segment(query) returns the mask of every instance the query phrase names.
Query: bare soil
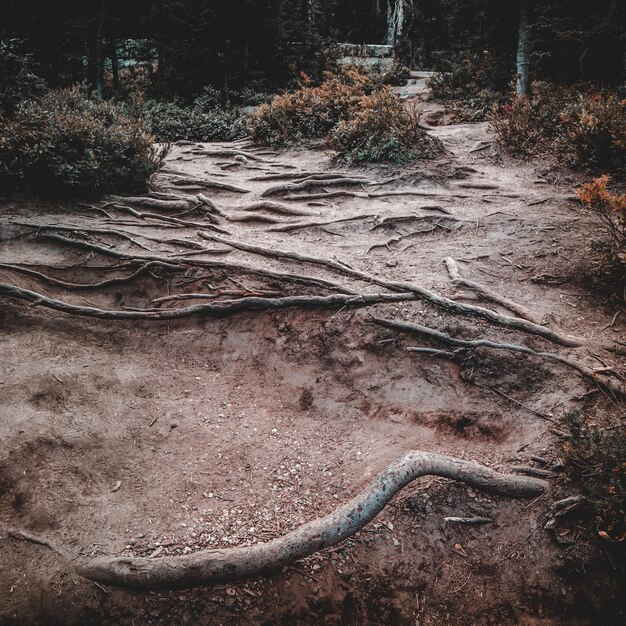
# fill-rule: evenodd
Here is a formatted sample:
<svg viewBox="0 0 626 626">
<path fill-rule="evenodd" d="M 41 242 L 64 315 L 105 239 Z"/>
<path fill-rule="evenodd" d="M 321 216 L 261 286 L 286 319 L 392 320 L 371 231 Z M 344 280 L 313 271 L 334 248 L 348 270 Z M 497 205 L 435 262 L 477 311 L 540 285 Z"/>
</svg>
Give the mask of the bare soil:
<svg viewBox="0 0 626 626">
<path fill-rule="evenodd" d="M 201 316 L 169 321 L 107 321 L 73 316 L 3 297 L 0 308 L 0 529 L 17 528 L 42 537 L 70 556 L 69 562 L 45 547 L 0 534 L 0 624 L 456 624 L 619 624 L 624 618 L 620 601 L 622 572 L 588 518 L 561 521 L 548 529 L 552 502 L 577 492 L 562 473 L 562 440 L 552 432 L 565 412 L 586 407 L 599 415 L 616 415 L 615 400 L 567 367 L 529 356 L 495 351 L 478 353 L 462 363 L 404 350 L 408 346 L 432 344 L 375 326 L 372 317 L 413 321 L 459 337 L 504 340 L 575 357 L 594 367 L 603 367 L 592 354 L 623 372 L 624 360 L 601 349 L 624 337 L 625 315 L 615 318 L 616 302 L 598 296 L 583 280 L 590 257 L 589 241 L 602 231 L 572 197 L 573 179 L 543 163 L 523 163 L 500 156 L 485 123 L 432 127 L 448 152 L 438 160 L 409 166 L 345 167 L 332 162 L 332 154 L 315 148 L 274 152 L 245 145 L 176 145 L 155 185 L 193 199 L 198 189 L 179 189 L 171 172 L 248 189 L 248 194 L 213 189 L 202 191 L 230 218 L 264 214 L 287 224 L 371 216 L 281 232 L 271 222 L 219 220 L 227 239 L 341 261 L 380 278 L 413 282 L 449 297 L 507 312 L 451 285 L 442 259 L 455 257 L 464 276 L 528 307 L 552 328 L 584 339 L 585 347 L 570 350 L 420 301 L 353 308 L 243 312 L 219 318 Z M 108 216 L 81 206 L 19 198 L 2 205 L 0 263 L 23 264 L 66 281 L 92 282 L 124 274 L 115 258 L 38 236 L 52 225 L 125 230 L 145 246 L 102 233 L 63 234 L 132 255 L 160 254 L 174 261 L 190 249 L 163 240 L 178 238 L 224 251 L 191 256 L 250 266 L 250 271 L 198 267 L 172 273 L 156 269 L 125 283 L 92 290 L 71 290 L 1 266 L 0 280 L 67 302 L 106 309 L 155 308 L 154 299 L 177 293 L 211 293 L 211 289 L 276 292 L 282 295 L 332 293 L 329 289 L 254 274 L 253 269 L 323 278 L 364 294 L 385 291 L 322 267 L 215 246 L 197 236 L 198 228 L 138 219 L 111 208 Z M 188 591 L 132 592 L 95 585 L 72 572 L 71 558 L 100 554 L 165 556 L 269 540 L 338 507 L 392 461 L 413 448 L 445 453 L 511 472 L 518 465 L 545 467 L 530 457 L 542 457 L 554 474 L 549 492 L 533 501 L 489 497 L 443 479 L 422 479 L 405 489 L 375 520 L 353 538 L 263 579 Z M 288 215 L 246 210 L 269 187 L 290 180 L 253 180 L 267 174 L 339 171 L 381 185 L 333 187 L 358 192 L 409 191 L 433 194 L 284 200 L 284 194 L 270 198 L 312 215 Z M 450 524 L 444 517 L 480 515 L 494 521 L 480 526 Z M 192 300 L 163 303 L 162 309 L 189 306 Z M 206 217 L 195 213 L 179 218 L 208 224 Z M 227 153 L 243 150 L 257 159 Z"/>
</svg>

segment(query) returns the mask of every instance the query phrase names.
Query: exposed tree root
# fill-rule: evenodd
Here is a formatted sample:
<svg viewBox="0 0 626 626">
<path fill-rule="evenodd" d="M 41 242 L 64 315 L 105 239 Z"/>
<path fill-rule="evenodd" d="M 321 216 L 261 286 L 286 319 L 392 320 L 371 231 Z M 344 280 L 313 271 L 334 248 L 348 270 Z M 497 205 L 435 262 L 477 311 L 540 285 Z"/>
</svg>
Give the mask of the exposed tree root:
<svg viewBox="0 0 626 626">
<path fill-rule="evenodd" d="M 314 228 L 348 222 L 380 218 L 378 213 L 372 214 L 364 214 L 342 218 L 327 220 L 300 222 L 291 223 L 267 229 L 274 232 L 286 232 L 310 228 Z"/>
<path fill-rule="evenodd" d="M 156 255 L 149 255 L 137 256 L 88 242 L 73 239 L 52 233 L 43 233 L 37 236 L 57 241 L 63 244 L 86 249 L 107 256 L 125 260 L 134 265 L 146 263 L 152 261 L 168 264 L 175 264 L 180 266 L 212 268 L 252 275 L 267 279 L 278 280 L 282 282 L 288 281 L 298 284 L 323 288 L 338 293 L 349 295 L 358 295 L 355 291 L 332 281 L 302 275 L 277 272 L 221 261 L 191 258 L 190 253 L 185 256 L 178 256 L 172 257 Z M 211 253 L 210 249 L 202 252 Z"/>
<path fill-rule="evenodd" d="M 133 237 L 131 233 L 114 229 L 108 228 L 89 227 L 70 225 L 40 224 L 18 220 L 13 220 L 10 223 L 39 230 L 49 230 L 86 235 L 88 234 L 111 235 L 124 239 L 145 250 L 152 251 L 149 247 L 143 244 Z M 139 235 L 144 238 L 164 242 L 163 240 Z"/>
<path fill-rule="evenodd" d="M 150 209 L 166 211 L 186 211 L 199 203 L 186 199 L 179 199 L 175 200 L 167 199 L 162 199 L 150 197 L 130 197 L 112 196 L 113 203 L 118 203 L 124 205 L 139 206 Z M 103 208 L 107 208 L 106 204 Z"/>
<path fill-rule="evenodd" d="M 230 222 L 234 222 L 247 223 L 252 222 L 272 224 L 286 224 L 285 220 L 282 220 L 276 217 L 257 213 L 233 213 L 228 218 Z"/>
<path fill-rule="evenodd" d="M 282 200 L 299 200 L 303 201 L 314 200 L 323 200 L 338 197 L 343 197 L 367 199 L 401 196 L 436 197 L 442 199 L 461 199 L 470 197 L 469 195 L 463 194 L 447 194 L 417 190 L 396 190 L 377 192 L 358 192 L 346 190 L 336 190 L 331 192 L 295 195 L 285 195 Z M 446 212 L 443 208 L 439 208 L 442 212 Z"/>
<path fill-rule="evenodd" d="M 199 232 L 200 237 L 250 252 L 276 258 L 288 258 L 296 261 L 310 263 L 330 268 L 345 275 L 398 292 L 412 292 L 421 298 L 435 305 L 460 314 L 477 316 L 487 320 L 494 324 L 536 335 L 560 345 L 575 347 L 583 345 L 582 341 L 576 338 L 562 335 L 542 326 L 524 319 L 500 314 L 485 308 L 454 301 L 438 295 L 412 283 L 384 280 L 355 269 L 342 262 L 304 255 L 293 252 L 266 248 L 241 243 L 206 233 Z"/>
<path fill-rule="evenodd" d="M 234 296 L 243 298 L 248 297 L 277 297 L 281 294 L 276 291 L 250 290 L 237 290 L 213 289 L 211 293 L 193 293 L 175 294 L 154 299 L 150 302 L 158 306 L 167 302 L 187 300 L 198 299 L 215 299 L 226 296 L 234 297 Z"/>
<path fill-rule="evenodd" d="M 144 264 L 131 274 L 127 276 L 109 279 L 93 283 L 77 283 L 65 281 L 28 268 L 17 265 L 5 264 L 0 264 L 0 268 L 4 268 L 35 277 L 50 284 L 62 287 L 71 290 L 79 290 L 96 289 L 124 283 L 131 281 L 145 272 L 155 267 L 164 267 L 170 269 L 179 269 L 179 266 L 155 261 L 151 261 Z"/>
<path fill-rule="evenodd" d="M 46 539 L 18 529 L 9 529 L 7 532 L 8 536 L 14 539 L 21 541 L 43 546 L 54 552 L 61 557 L 66 560 L 70 557 Z"/>
<path fill-rule="evenodd" d="M 395 237 L 390 238 L 386 241 L 382 243 L 372 245 L 367 249 L 366 254 L 368 254 L 372 251 L 379 248 L 385 248 L 391 253 L 391 245 L 417 235 L 421 235 L 431 233 L 439 228 L 450 231 L 451 229 L 442 225 L 439 221 L 432 226 L 433 227 L 427 229 L 414 231 Z M 412 244 L 404 249 L 406 250 L 416 244 Z"/>
<path fill-rule="evenodd" d="M 299 171 L 301 172 L 279 173 L 266 174 L 250 178 L 251 181 L 257 181 L 259 182 L 264 181 L 287 180 L 297 180 L 301 181 L 309 179 L 313 177 L 324 177 L 327 179 L 335 179 L 343 177 L 350 177 L 350 176 L 342 173 L 329 171 L 325 172 L 307 172 Z"/>
<path fill-rule="evenodd" d="M 355 186 L 369 184 L 369 185 L 378 183 L 368 183 L 364 178 L 350 178 L 341 177 L 337 178 L 327 178 L 320 180 L 314 178 L 296 183 L 289 183 L 270 187 L 261 194 L 262 198 L 280 194 L 304 191 L 311 189 L 323 187 L 342 186 L 340 185 L 351 186 Z"/>
<path fill-rule="evenodd" d="M 458 265 L 454 259 L 450 257 L 443 260 L 449 275 L 455 286 L 461 285 L 473 291 L 487 300 L 495 303 L 505 308 L 514 313 L 519 317 L 526 319 L 536 324 L 541 324 L 544 322 L 540 318 L 525 307 L 511 300 L 500 295 L 488 288 L 476 282 L 462 278 Z"/>
<path fill-rule="evenodd" d="M 198 148 L 190 150 L 190 153 L 200 155 L 211 157 L 228 157 L 233 158 L 236 156 L 241 156 L 252 161 L 263 162 L 268 163 L 269 161 L 261 158 L 252 152 L 240 150 L 226 149 L 212 149 L 210 150 L 202 148 Z"/>
<path fill-rule="evenodd" d="M 44 295 L 12 285 L 0 283 L 0 295 L 27 301 L 34 305 L 53 309 L 67 314 L 106 320 L 164 320 L 177 319 L 194 316 L 225 316 L 243 311 L 258 310 L 277 310 L 289 308 L 320 309 L 342 307 L 359 307 L 392 302 L 402 302 L 416 299 L 413 294 L 367 294 L 351 295 L 335 294 L 327 296 L 295 296 L 276 298 L 250 297 L 216 303 L 199 304 L 184 308 L 165 310 L 122 310 L 118 311 L 79 306 L 50 298 Z"/>
<path fill-rule="evenodd" d="M 180 177 L 171 181 L 171 184 L 177 187 L 194 186 L 206 189 L 213 189 L 221 191 L 226 191 L 243 194 L 250 193 L 250 190 L 215 181 L 211 181 L 203 179 L 191 178 L 180 175 Z"/>
<path fill-rule="evenodd" d="M 412 450 L 390 465 L 358 495 L 326 516 L 309 522 L 293 532 L 268 542 L 247 547 L 207 550 L 184 556 L 157 558 L 101 557 L 85 561 L 77 567 L 77 573 L 85 578 L 105 584 L 135 589 L 167 589 L 200 586 L 258 576 L 286 565 L 311 554 L 334 545 L 353 535 L 378 515 L 394 495 L 419 477 L 430 475 L 439 476 L 464 483 L 474 488 L 504 496 L 529 497 L 540 495 L 548 487 L 545 482 L 537 479 L 499 473 L 479 464 L 440 455 Z"/>
<path fill-rule="evenodd" d="M 245 211 L 267 211 L 272 213 L 299 216 L 309 216 L 314 214 L 312 212 L 292 207 L 282 203 L 270 201 L 259 201 L 243 207 L 241 209 Z"/>
<path fill-rule="evenodd" d="M 199 193 L 196 196 L 197 200 L 205 206 L 206 206 L 209 211 L 223 218 L 227 217 L 226 213 L 219 209 L 215 203 L 203 194 Z"/>
<path fill-rule="evenodd" d="M 597 375 L 603 371 L 598 371 L 558 354 L 546 352 L 538 352 L 528 347 L 516 344 L 500 343 L 482 339 L 474 340 L 465 340 L 452 337 L 434 329 L 411 323 L 394 320 L 375 318 L 373 322 L 385 327 L 415 335 L 420 335 L 459 349 L 470 349 L 485 348 L 495 350 L 511 351 L 539 357 L 563 364 L 574 369 L 581 375 L 607 390 L 617 395 L 626 396 L 626 387 L 623 382 L 618 382 L 612 379 L 602 378 Z M 423 351 L 423 349 L 406 348 L 410 351 Z"/>
<path fill-rule="evenodd" d="M 372 229 L 373 230 L 380 228 L 395 227 L 400 222 L 416 222 L 436 220 L 440 223 L 445 220 L 455 222 L 462 221 L 452 217 L 445 217 L 437 215 L 427 215 L 407 214 L 405 215 L 393 215 L 382 218 L 377 223 Z"/>
<path fill-rule="evenodd" d="M 179 217 L 165 216 L 153 213 L 142 213 L 132 208 L 122 205 L 116 204 L 114 205 L 110 205 L 110 207 L 129 214 L 142 220 L 148 219 L 175 225 L 182 227 L 203 228 L 208 228 L 226 234 L 230 234 L 228 231 L 215 225 L 215 218 L 209 214 L 205 213 L 212 223 L 211 224 L 207 224 L 200 222 L 194 222 L 190 220 L 184 220 Z"/>
</svg>

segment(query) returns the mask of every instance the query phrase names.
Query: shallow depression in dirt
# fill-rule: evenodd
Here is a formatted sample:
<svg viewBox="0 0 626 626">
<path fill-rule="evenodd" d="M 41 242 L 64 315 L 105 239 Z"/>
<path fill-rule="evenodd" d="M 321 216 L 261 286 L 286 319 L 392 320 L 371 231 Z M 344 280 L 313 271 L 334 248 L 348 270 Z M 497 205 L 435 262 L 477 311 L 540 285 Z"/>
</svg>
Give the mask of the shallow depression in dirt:
<svg viewBox="0 0 626 626">
<path fill-rule="evenodd" d="M 58 319 L 47 326 L 55 340 L 43 343 L 23 335 L 27 329 L 18 313 L 9 326 L 9 369 L 3 386 L 7 399 L 2 408 L 2 509 L 13 525 L 75 535 L 84 548 L 96 543 L 111 552 L 125 549 L 136 534 L 184 536 L 190 527 L 197 537 L 231 507 L 239 507 L 236 518 L 249 529 L 271 520 L 273 534 L 326 512 L 363 486 L 363 482 L 409 448 L 461 454 L 471 439 L 472 453 L 494 458 L 490 445 L 495 439 L 505 448 L 515 428 L 512 419 L 500 411 L 480 411 L 480 396 L 464 383 L 454 365 L 412 357 L 369 322 L 363 312 L 339 315 L 320 313 L 315 320 L 304 314 L 259 314 L 168 329 L 165 325 L 140 329 L 116 326 L 103 329 L 94 324 Z M 259 536 L 228 524 L 209 544 L 238 544 Z M 10 360 L 27 340 L 36 358 L 28 364 Z"/>
</svg>

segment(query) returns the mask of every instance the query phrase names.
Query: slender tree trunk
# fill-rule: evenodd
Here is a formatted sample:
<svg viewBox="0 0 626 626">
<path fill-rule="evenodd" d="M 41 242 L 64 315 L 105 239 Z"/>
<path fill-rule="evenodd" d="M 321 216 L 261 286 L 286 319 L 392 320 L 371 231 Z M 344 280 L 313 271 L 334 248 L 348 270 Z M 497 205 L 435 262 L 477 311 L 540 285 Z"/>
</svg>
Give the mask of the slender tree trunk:
<svg viewBox="0 0 626 626">
<path fill-rule="evenodd" d="M 117 41 L 114 37 L 109 40 L 109 55 L 111 63 L 113 86 L 115 92 L 119 91 L 120 86 L 119 73 L 119 62 L 117 52 Z"/>
<path fill-rule="evenodd" d="M 519 10 L 517 60 L 517 94 L 521 96 L 529 96 L 529 31 L 528 0 L 519 0 Z"/>
<path fill-rule="evenodd" d="M 105 4 L 106 0 L 101 0 L 96 18 L 95 31 L 95 37 L 93 49 L 94 55 L 94 81 L 93 86 L 98 97 L 102 98 L 104 94 L 104 42 L 103 38 L 104 32 Z"/>
</svg>

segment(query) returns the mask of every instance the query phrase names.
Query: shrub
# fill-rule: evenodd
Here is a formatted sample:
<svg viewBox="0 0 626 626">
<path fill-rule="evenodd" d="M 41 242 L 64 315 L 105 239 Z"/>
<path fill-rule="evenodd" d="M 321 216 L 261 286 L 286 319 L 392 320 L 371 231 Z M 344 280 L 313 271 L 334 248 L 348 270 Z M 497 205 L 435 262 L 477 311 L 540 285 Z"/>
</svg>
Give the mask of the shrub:
<svg viewBox="0 0 626 626">
<path fill-rule="evenodd" d="M 446 64 L 442 71 L 434 75 L 428 83 L 431 90 L 430 99 L 450 105 L 457 117 L 469 121 L 484 119 L 495 103 L 499 101 L 506 92 L 512 76 L 510 70 L 500 65 L 490 52 L 477 54 L 466 51 L 456 56 L 454 60 Z"/>
<path fill-rule="evenodd" d="M 570 433 L 570 440 L 565 446 L 566 463 L 570 477 L 576 482 L 594 507 L 598 534 L 604 540 L 614 542 L 623 542 L 626 537 L 626 433 L 623 426 L 601 428 L 580 411 L 572 411 L 565 416 L 566 426 Z"/>
<path fill-rule="evenodd" d="M 391 86 L 404 86 L 411 77 L 411 70 L 406 66 L 395 63 L 390 70 L 382 74 L 382 83 Z"/>
<path fill-rule="evenodd" d="M 370 95 L 361 97 L 358 108 L 350 118 L 340 122 L 332 134 L 331 145 L 341 151 L 347 160 L 355 162 L 366 162 L 391 161 L 402 163 L 418 158 L 429 158 L 440 152 L 440 143 L 426 133 L 420 126 L 417 111 L 392 95 L 389 90 L 383 90 Z"/>
<path fill-rule="evenodd" d="M 138 121 L 124 115 L 117 105 L 89 97 L 84 87 L 76 86 L 48 93 L 39 100 L 23 102 L 12 118 L 0 121 L 0 171 L 14 183 L 21 181 L 33 188 L 49 191 L 64 189 L 97 191 L 145 186 L 146 182 L 161 164 L 168 148 L 154 148 L 152 138 Z"/>
<path fill-rule="evenodd" d="M 247 88 L 241 90 L 224 92 L 209 85 L 189 106 L 180 100 L 159 100 L 149 99 L 144 102 L 137 114 L 142 117 L 150 131 L 160 141 L 174 141 L 182 139 L 193 141 L 231 141 L 247 136 L 247 115 L 236 107 L 255 106 L 272 98 L 268 94 Z"/>
<path fill-rule="evenodd" d="M 605 226 L 608 234 L 608 242 L 600 247 L 605 253 L 601 269 L 605 275 L 609 276 L 613 281 L 617 281 L 621 288 L 626 276 L 626 193 L 622 194 L 612 193 L 608 188 L 609 179 L 608 174 L 595 179 L 591 182 L 580 186 L 577 191 L 578 196 L 585 207 L 598 215 Z"/>
<path fill-rule="evenodd" d="M 574 101 L 565 106 L 560 116 L 561 128 L 558 144 L 559 157 L 568 164 L 596 169 L 607 169 L 617 171 L 626 167 L 626 100 L 619 100 L 615 94 L 597 93 L 590 95 L 581 95 Z"/>
<path fill-rule="evenodd" d="M 14 113 L 19 103 L 27 99 L 34 99 L 42 96 L 47 89 L 45 81 L 34 74 L 27 60 L 12 53 L 0 50 L 0 114 L 10 115 Z"/>
<path fill-rule="evenodd" d="M 371 92 L 374 88 L 373 80 L 355 68 L 345 68 L 338 74 L 326 74 L 326 79 L 318 86 L 312 86 L 307 77 L 303 75 L 298 89 L 291 93 L 286 93 L 275 97 L 269 104 L 263 105 L 250 117 L 249 128 L 254 140 L 275 145 L 283 145 L 327 137 L 341 121 L 350 117 L 359 104 L 361 97 Z"/>
<path fill-rule="evenodd" d="M 552 154 L 565 164 L 588 168 L 618 171 L 626 167 L 626 101 L 620 100 L 614 94 L 581 94 L 573 88 L 543 83 L 533 83 L 533 96 L 529 98 L 519 98 L 495 111 L 489 118 L 500 143 L 507 151 L 516 156 L 527 156 L 545 153 Z"/>
<path fill-rule="evenodd" d="M 576 97 L 576 91 L 572 88 L 535 81 L 532 85 L 532 98 L 518 97 L 491 113 L 489 119 L 501 145 L 513 156 L 528 156 L 544 153 L 556 153 L 556 144 L 561 130 L 561 119 L 563 108 Z"/>
<path fill-rule="evenodd" d="M 281 145 L 319 139 L 324 139 L 333 147 L 339 150 L 346 160 L 356 162 L 388 160 L 398 162 L 405 162 L 414 158 L 431 157 L 439 151 L 439 142 L 429 137 L 419 125 L 417 112 L 393 95 L 390 88 L 381 86 L 380 82 L 374 74 L 369 75 L 354 67 L 342 68 L 340 74 L 326 74 L 326 80 L 320 85 L 312 87 L 304 76 L 298 91 L 278 96 L 270 103 L 261 107 L 250 119 L 249 128 L 254 139 L 260 142 Z"/>
<path fill-rule="evenodd" d="M 230 141 L 244 137 L 247 133 L 245 116 L 233 109 L 226 109 L 217 107 L 207 110 L 197 106 L 185 106 L 182 102 L 170 101 L 148 100 L 144 103 L 141 115 L 149 131 L 160 141 L 174 141 L 182 139 L 193 141 Z"/>
</svg>

